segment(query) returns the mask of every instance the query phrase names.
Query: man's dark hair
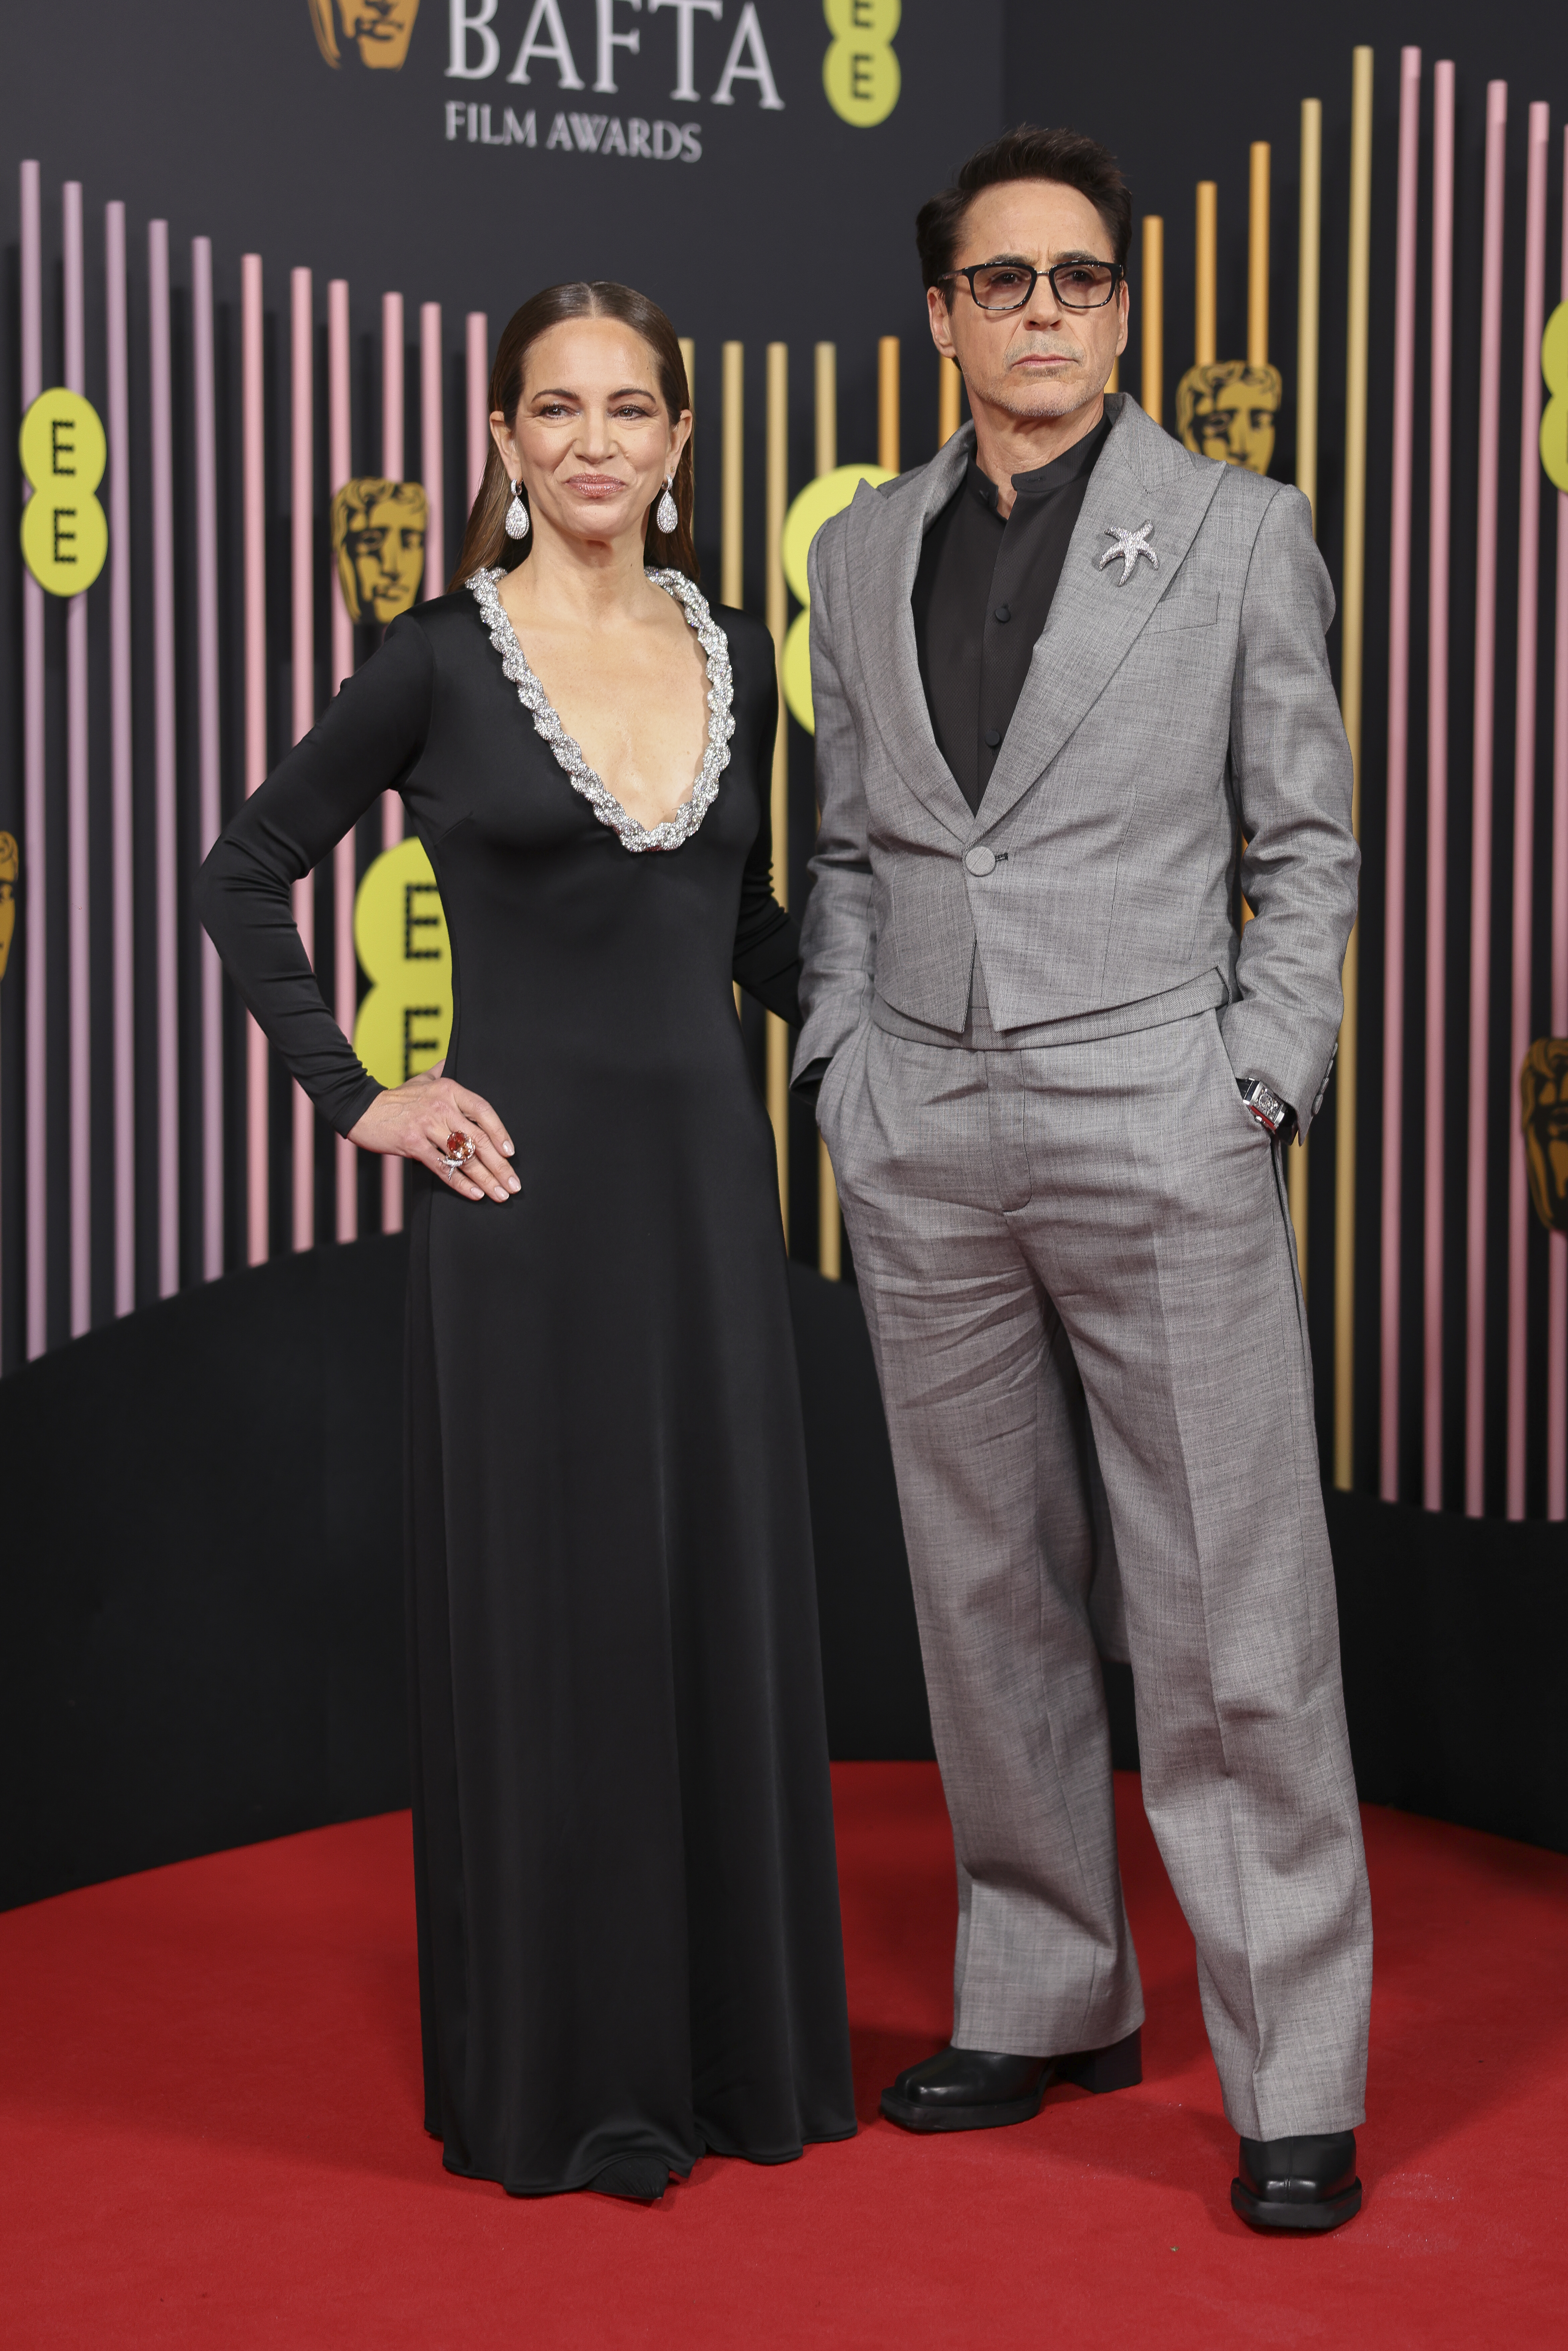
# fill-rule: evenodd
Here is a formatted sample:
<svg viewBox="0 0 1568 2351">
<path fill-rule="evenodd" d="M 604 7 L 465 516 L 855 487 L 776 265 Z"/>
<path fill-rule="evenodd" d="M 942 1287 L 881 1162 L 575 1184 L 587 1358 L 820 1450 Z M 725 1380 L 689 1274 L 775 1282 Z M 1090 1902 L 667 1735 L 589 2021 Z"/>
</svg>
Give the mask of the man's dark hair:
<svg viewBox="0 0 1568 2351">
<path fill-rule="evenodd" d="M 1100 143 L 1079 132 L 1021 124 L 975 152 L 960 168 L 953 183 L 920 208 L 915 230 L 925 287 L 936 286 L 952 270 L 966 212 L 974 197 L 988 187 L 1019 181 L 1052 181 L 1076 189 L 1094 205 L 1112 242 L 1114 260 L 1124 265 L 1131 239 L 1131 196 L 1113 154 Z"/>
</svg>

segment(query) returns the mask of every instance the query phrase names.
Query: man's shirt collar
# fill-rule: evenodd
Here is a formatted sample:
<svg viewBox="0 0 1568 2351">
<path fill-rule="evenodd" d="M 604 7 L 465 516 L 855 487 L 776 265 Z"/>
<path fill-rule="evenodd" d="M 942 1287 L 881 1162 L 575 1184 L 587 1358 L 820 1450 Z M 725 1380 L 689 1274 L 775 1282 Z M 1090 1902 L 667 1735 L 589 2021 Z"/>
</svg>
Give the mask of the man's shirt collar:
<svg viewBox="0 0 1568 2351">
<path fill-rule="evenodd" d="M 1109 434 L 1111 420 L 1104 417 L 1094 429 L 1054 460 L 1039 468 L 1013 475 L 1011 478 L 1015 496 L 1032 498 L 1046 496 L 1073 483 L 1093 465 Z M 998 487 L 981 469 L 972 454 L 966 470 L 966 488 L 995 515 L 998 497 Z"/>
</svg>

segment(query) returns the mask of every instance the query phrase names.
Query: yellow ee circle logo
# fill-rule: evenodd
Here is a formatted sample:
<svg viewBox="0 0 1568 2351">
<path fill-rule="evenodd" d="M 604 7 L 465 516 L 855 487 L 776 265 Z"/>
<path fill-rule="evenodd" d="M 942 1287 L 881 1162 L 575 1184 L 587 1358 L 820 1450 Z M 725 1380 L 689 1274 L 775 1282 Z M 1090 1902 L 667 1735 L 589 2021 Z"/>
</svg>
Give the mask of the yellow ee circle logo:
<svg viewBox="0 0 1568 2351">
<path fill-rule="evenodd" d="M 833 515 L 848 507 L 862 480 L 874 486 L 895 477 L 885 469 L 871 464 L 850 464 L 816 477 L 793 501 L 785 518 L 780 553 L 789 586 L 803 608 L 787 632 L 780 664 L 786 705 L 804 730 L 814 733 L 814 715 L 811 695 L 809 638 L 810 618 L 808 561 L 810 546 L 819 529 Z"/>
<path fill-rule="evenodd" d="M 359 961 L 371 985 L 360 1008 L 354 1028 L 354 1049 L 369 1071 L 383 1086 L 395 1087 L 444 1057 L 453 1019 L 452 954 L 449 936 L 434 872 L 422 842 L 412 835 L 374 859 L 358 888 L 354 912 L 354 940 Z"/>
<path fill-rule="evenodd" d="M 1554 309 L 1545 328 L 1542 348 L 1542 366 L 1544 381 L 1552 395 L 1542 417 L 1540 433 L 1541 461 L 1550 480 L 1560 492 L 1568 493 L 1568 302 L 1562 302 Z"/>
<path fill-rule="evenodd" d="M 83 396 L 60 387 L 41 392 L 26 412 L 19 433 L 20 463 L 34 494 L 23 507 L 20 534 L 24 558 L 34 578 L 47 593 L 68 598 L 87 590 L 99 576 L 108 551 L 108 520 L 95 493 L 107 464 L 107 446 L 103 427 L 96 412 Z"/>
<path fill-rule="evenodd" d="M 896 106 L 901 89 L 901 68 L 891 44 L 901 21 L 901 0 L 824 0 L 824 16 L 834 38 L 824 57 L 823 89 L 835 112 L 855 128 L 872 127 L 884 120 Z"/>
</svg>

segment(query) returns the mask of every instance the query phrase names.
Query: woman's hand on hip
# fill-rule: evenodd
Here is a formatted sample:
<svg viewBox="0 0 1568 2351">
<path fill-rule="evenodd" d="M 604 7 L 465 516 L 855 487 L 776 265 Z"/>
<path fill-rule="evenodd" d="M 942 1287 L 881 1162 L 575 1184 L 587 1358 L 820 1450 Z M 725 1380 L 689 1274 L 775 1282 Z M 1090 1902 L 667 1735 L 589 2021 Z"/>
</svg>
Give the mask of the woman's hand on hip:
<svg viewBox="0 0 1568 2351">
<path fill-rule="evenodd" d="M 349 1139 L 361 1149 L 387 1155 L 402 1155 L 432 1170 L 455 1193 L 464 1198 L 504 1201 L 522 1188 L 509 1162 L 514 1147 L 500 1119 L 485 1098 L 444 1078 L 444 1061 L 396 1087 L 382 1091 L 351 1130 Z M 457 1168 L 446 1165 L 448 1156 L 460 1156 L 465 1141 L 472 1145 L 471 1155 Z"/>
</svg>

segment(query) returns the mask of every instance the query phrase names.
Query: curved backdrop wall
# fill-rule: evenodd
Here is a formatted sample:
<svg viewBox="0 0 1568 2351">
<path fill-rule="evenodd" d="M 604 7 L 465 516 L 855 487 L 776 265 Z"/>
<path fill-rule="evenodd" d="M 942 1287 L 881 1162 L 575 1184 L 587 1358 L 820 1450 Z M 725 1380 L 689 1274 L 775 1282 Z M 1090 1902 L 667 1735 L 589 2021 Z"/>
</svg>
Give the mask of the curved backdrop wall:
<svg viewBox="0 0 1568 2351">
<path fill-rule="evenodd" d="M 1568 1033 L 1568 504 L 1542 470 L 1542 326 L 1565 290 L 1563 45 L 1541 0 L 1504 14 L 1339 0 L 1221 50 L 1182 12 L 1127 0 L 1108 52 L 1013 0 L 399 0 L 370 27 L 335 0 L 290 0 L 262 13 L 85 0 L 0 23 L 0 379 L 12 430 L 40 391 L 85 397 L 105 431 L 84 537 L 18 541 L 43 440 L 5 472 L 10 554 L 0 571 L 0 1417 L 16 1512 L 4 1560 L 23 1886 L 36 1889 L 398 1798 L 396 1186 L 317 1129 L 219 975 L 190 914 L 189 877 L 218 825 L 375 642 L 343 603 L 330 516 L 346 482 L 421 486 L 424 593 L 444 581 L 484 447 L 487 351 L 519 296 L 558 276 L 627 277 L 661 298 L 691 345 L 700 549 L 710 593 L 765 613 L 783 649 L 800 619 L 786 517 L 823 477 L 924 462 L 962 413 L 929 349 L 910 228 L 915 207 L 964 152 L 1007 120 L 1050 112 L 1108 139 L 1134 183 L 1133 334 L 1120 381 L 1171 427 L 1309 489 L 1341 608 L 1329 645 L 1358 758 L 1364 896 L 1341 1066 L 1309 1155 L 1291 1155 L 1364 1792 L 1559 1842 L 1561 1615 L 1568 1483 L 1568 1242 L 1531 1211 L 1519 1087 L 1523 1049 Z M 926 1733 L 885 1452 L 834 1200 L 808 1112 L 782 1093 L 786 1039 L 747 1007 L 747 1044 L 777 1123 L 813 1449 L 830 1698 L 841 1753 L 918 1752 Z M 355 889 L 401 830 L 390 804 L 298 896 L 324 985 L 350 1025 L 366 986 L 352 933 Z M 801 904 L 814 823 L 810 734 L 786 719 L 775 778 L 781 883 Z M 359 1343 L 335 1351 L 320 1332 L 347 1301 Z M 103 569 L 82 594 L 67 589 L 98 532 Z M 1115 1677 L 1123 1757 L 1132 1755 L 1131 1689 Z"/>
</svg>

